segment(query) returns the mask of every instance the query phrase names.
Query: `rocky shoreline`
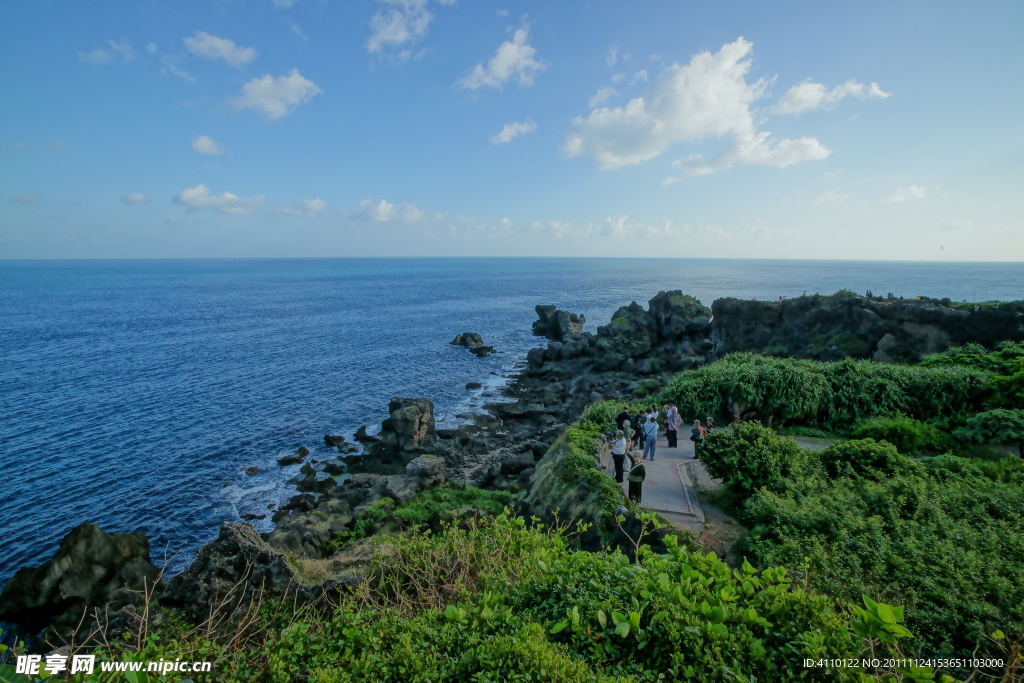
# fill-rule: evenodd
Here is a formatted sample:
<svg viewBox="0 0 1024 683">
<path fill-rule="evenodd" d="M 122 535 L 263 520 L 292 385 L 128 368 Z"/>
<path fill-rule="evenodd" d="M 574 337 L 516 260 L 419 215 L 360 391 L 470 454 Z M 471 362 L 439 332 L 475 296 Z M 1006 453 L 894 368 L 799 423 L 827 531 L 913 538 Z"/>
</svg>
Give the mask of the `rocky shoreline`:
<svg viewBox="0 0 1024 683">
<path fill-rule="evenodd" d="M 369 558 L 387 548 L 357 539 L 338 550 L 336 540 L 360 525 L 364 538 L 380 531 L 402 531 L 401 522 L 387 512 L 421 492 L 443 484 L 528 494 L 537 466 L 562 432 L 592 403 L 603 400 L 641 398 L 654 392 L 674 373 L 708 364 L 728 353 L 741 351 L 822 360 L 870 358 L 880 362 L 912 362 L 953 345 L 1024 339 L 1024 302 L 970 304 L 928 299 L 903 300 L 840 292 L 830 296 L 807 296 L 778 303 L 717 299 L 710 308 L 678 290 L 655 294 L 646 309 L 635 302 L 619 309 L 594 334 L 583 330 L 587 317 L 538 304 L 532 332 L 549 340 L 546 346 L 529 351 L 525 366 L 503 391 L 509 402 L 487 404 L 486 411 L 456 429 L 437 429 L 433 403 L 427 398 L 393 398 L 379 432 L 371 436 L 364 425 L 352 436 L 325 434 L 325 444 L 339 451 L 338 458 L 316 461 L 305 447 L 278 460 L 280 466 L 303 463 L 298 476 L 289 481 L 299 492 L 273 513 L 274 530 L 261 535 L 248 523 L 224 522 L 217 539 L 203 547 L 190 567 L 166 583 L 150 559 L 148 541 L 140 534 L 107 534 L 94 525 L 81 525 L 68 534 L 54 557 L 39 568 L 22 568 L 0 593 L 0 620 L 19 624 L 30 633 L 49 627 L 51 640 L 88 641 L 93 635 L 83 614 L 103 607 L 111 630 L 128 628 L 152 599 L 183 609 L 196 620 L 208 618 L 212 604 L 232 615 L 247 610 L 256 591 L 306 600 L 357 583 Z M 462 332 L 451 342 L 481 356 L 496 352 L 477 333 Z"/>
</svg>

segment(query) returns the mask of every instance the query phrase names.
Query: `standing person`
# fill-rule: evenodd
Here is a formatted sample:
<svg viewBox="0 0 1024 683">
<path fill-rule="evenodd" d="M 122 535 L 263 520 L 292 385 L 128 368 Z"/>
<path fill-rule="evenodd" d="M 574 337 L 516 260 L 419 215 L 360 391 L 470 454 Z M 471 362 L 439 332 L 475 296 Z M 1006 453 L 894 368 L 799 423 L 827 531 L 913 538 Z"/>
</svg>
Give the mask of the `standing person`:
<svg viewBox="0 0 1024 683">
<path fill-rule="evenodd" d="M 654 461 L 656 448 L 657 434 L 659 426 L 654 417 L 649 417 L 647 423 L 643 426 L 644 447 L 641 460 L 649 457 L 650 461 Z"/>
<path fill-rule="evenodd" d="M 642 432 L 643 426 L 646 422 L 646 416 L 641 408 L 633 418 L 632 424 L 636 431 L 633 438 L 634 444 L 636 449 L 642 448 L 642 439 L 643 435 Z"/>
<path fill-rule="evenodd" d="M 705 426 L 704 433 L 709 432 L 714 429 L 715 425 L 713 418 L 711 416 L 707 416 L 705 422 Z"/>
<path fill-rule="evenodd" d="M 695 420 L 692 427 L 690 440 L 694 443 L 695 458 L 698 452 L 698 446 L 703 443 L 704 433 L 699 420 Z"/>
<path fill-rule="evenodd" d="M 615 421 L 618 429 L 623 429 L 623 423 L 630 420 L 631 417 L 628 411 L 628 406 L 624 406 L 621 412 L 616 416 Z"/>
<path fill-rule="evenodd" d="M 676 407 L 670 407 L 666 419 L 666 432 L 667 444 L 669 448 L 677 448 L 677 444 L 678 430 L 682 422 L 681 418 Z"/>
<path fill-rule="evenodd" d="M 615 439 L 612 444 L 612 457 L 614 465 L 615 479 L 618 483 L 623 483 L 624 465 L 628 443 L 622 430 L 618 430 L 615 435 Z"/>
<path fill-rule="evenodd" d="M 646 471 L 643 463 L 638 463 L 629 471 L 628 480 L 628 498 L 639 506 L 641 502 L 643 483 L 646 477 Z"/>
</svg>

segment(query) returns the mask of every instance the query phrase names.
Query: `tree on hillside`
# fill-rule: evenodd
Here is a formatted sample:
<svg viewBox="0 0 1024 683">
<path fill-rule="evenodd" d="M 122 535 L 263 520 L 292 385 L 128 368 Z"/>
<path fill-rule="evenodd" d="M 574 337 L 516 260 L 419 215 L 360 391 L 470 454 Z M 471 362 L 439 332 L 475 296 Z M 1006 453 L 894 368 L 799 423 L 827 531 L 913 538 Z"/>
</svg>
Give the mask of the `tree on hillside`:
<svg viewBox="0 0 1024 683">
<path fill-rule="evenodd" d="M 976 441 L 981 443 L 990 442 L 1002 443 L 1009 442 L 1016 442 L 1020 456 L 1024 458 L 1024 410 L 1016 409 L 996 409 L 980 413 L 969 419 L 964 427 L 957 429 L 954 433 L 959 439 Z"/>
</svg>

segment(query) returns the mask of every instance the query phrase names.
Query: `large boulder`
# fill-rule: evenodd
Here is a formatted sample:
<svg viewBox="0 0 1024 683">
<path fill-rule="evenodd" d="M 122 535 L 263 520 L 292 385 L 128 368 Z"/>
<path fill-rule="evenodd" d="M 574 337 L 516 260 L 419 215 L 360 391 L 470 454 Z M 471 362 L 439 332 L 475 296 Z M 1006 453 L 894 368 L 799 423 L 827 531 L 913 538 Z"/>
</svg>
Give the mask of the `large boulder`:
<svg viewBox="0 0 1024 683">
<path fill-rule="evenodd" d="M 561 342 L 573 335 L 582 335 L 586 317 L 582 314 L 574 314 L 557 309 L 555 305 L 536 305 L 535 310 L 539 319 L 533 323 L 532 328 L 534 336 L 543 336 L 553 341 Z"/>
<path fill-rule="evenodd" d="M 394 397 L 389 404 L 390 417 L 382 422 L 382 428 L 373 441 L 363 441 L 369 447 L 364 456 L 350 459 L 348 463 L 350 472 L 372 472 L 382 474 L 397 474 L 402 472 L 406 464 L 431 448 L 437 441 L 433 402 L 425 398 L 413 399 Z"/>
<path fill-rule="evenodd" d="M 73 630 L 87 609 L 102 606 L 109 613 L 141 602 L 145 591 L 152 591 L 160 576 L 160 570 L 150 562 L 149 542 L 142 533 L 121 534 L 104 532 L 96 524 L 81 524 L 66 535 L 52 558 L 40 566 L 22 568 L 8 581 L 0 595 L 0 621 L 11 621 L 35 632 L 49 624 L 54 632 L 63 636 Z"/>
<path fill-rule="evenodd" d="M 709 324 L 712 310 L 702 305 L 700 301 L 688 295 L 682 294 L 681 290 L 661 291 L 649 301 L 648 313 L 654 321 L 658 339 L 662 341 L 678 341 L 688 338 L 697 337 L 702 338 L 707 337 L 710 331 Z"/>
<path fill-rule="evenodd" d="M 346 501 L 339 499 L 326 499 L 314 511 L 289 515 L 280 520 L 274 530 L 266 537 L 266 542 L 273 546 L 298 553 L 305 557 L 314 558 L 324 556 L 326 546 L 334 534 L 346 529 L 353 519 L 352 510 Z"/>
<path fill-rule="evenodd" d="M 597 343 L 598 352 L 602 355 L 611 354 L 627 358 L 639 358 L 648 353 L 658 336 L 656 320 L 634 301 L 630 305 L 619 308 L 613 315 L 609 324 L 598 328 Z"/>
</svg>

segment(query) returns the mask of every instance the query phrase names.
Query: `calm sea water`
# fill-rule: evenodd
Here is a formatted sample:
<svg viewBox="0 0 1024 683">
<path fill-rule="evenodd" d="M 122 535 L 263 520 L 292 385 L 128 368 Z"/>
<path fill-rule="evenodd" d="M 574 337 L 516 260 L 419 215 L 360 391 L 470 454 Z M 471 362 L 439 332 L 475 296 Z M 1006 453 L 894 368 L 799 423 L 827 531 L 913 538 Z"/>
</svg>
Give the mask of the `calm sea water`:
<svg viewBox="0 0 1024 683">
<path fill-rule="evenodd" d="M 171 571 L 180 570 L 225 521 L 260 512 L 292 494 L 284 483 L 298 468 L 278 468 L 274 457 L 304 445 L 325 457 L 324 433 L 351 433 L 360 425 L 378 426 L 391 396 L 430 397 L 445 421 L 492 400 L 503 378 L 539 340 L 529 334 L 536 303 L 548 303 L 587 315 L 589 330 L 607 322 L 612 311 L 634 299 L 643 304 L 659 290 L 680 289 L 708 303 L 721 296 L 766 299 L 841 289 L 976 300 L 1024 298 L 1024 264 L 592 259 L 441 259 L 407 260 L 298 259 L 294 260 L 0 261 L 0 584 L 21 566 L 45 561 L 71 527 L 88 520 L 110 531 L 144 531 L 150 538 L 155 561 L 168 557 Z M 504 354 L 480 360 L 447 344 L 457 332 L 476 331 Z M 469 380 L 486 383 L 480 391 L 463 389 Z M 240 470 L 253 464 L 262 470 L 250 477 Z M 261 530 L 269 529 L 269 519 L 256 523 Z"/>
</svg>

